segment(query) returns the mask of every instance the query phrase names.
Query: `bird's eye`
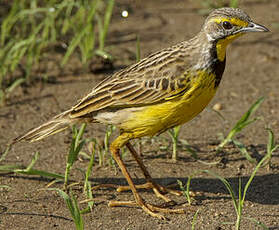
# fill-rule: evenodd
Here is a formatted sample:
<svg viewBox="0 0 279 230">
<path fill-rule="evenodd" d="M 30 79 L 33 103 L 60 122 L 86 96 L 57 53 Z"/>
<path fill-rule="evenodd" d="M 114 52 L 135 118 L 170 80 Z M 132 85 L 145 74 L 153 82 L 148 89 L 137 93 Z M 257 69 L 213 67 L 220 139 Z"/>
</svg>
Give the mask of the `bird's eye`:
<svg viewBox="0 0 279 230">
<path fill-rule="evenodd" d="M 233 27 L 231 23 L 227 21 L 224 21 L 222 24 L 223 28 L 227 30 L 229 30 Z"/>
</svg>

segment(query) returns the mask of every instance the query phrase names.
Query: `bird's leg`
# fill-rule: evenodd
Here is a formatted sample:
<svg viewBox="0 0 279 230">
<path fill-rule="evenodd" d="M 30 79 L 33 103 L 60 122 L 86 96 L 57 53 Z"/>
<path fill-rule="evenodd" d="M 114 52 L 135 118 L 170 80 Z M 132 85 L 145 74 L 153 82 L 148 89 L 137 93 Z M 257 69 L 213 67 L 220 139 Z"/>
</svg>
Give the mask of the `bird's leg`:
<svg viewBox="0 0 279 230">
<path fill-rule="evenodd" d="M 135 201 L 110 201 L 108 205 L 111 207 L 120 206 L 140 206 L 145 212 L 154 217 L 160 218 L 161 219 L 165 219 L 165 217 L 155 212 L 177 213 L 184 213 L 184 210 L 180 209 L 175 210 L 158 207 L 147 203 L 143 200 L 137 191 L 136 186 L 135 186 L 129 173 L 120 156 L 119 152 L 121 147 L 128 142 L 129 138 L 129 137 L 122 134 L 112 143 L 110 149 L 113 157 L 120 168 L 127 181 L 129 185 L 130 189 L 134 195 Z"/>
<path fill-rule="evenodd" d="M 136 188 L 141 189 L 152 189 L 157 197 L 158 197 L 169 203 L 173 203 L 173 201 L 162 193 L 170 193 L 176 195 L 182 195 L 182 192 L 177 190 L 171 189 L 158 184 L 154 182 L 151 176 L 144 165 L 142 160 L 139 156 L 136 151 L 130 143 L 131 142 L 127 142 L 126 145 L 129 150 L 137 162 L 145 177 L 147 181 L 147 183 L 140 185 L 136 185 Z M 128 186 L 119 186 L 117 189 L 118 192 L 126 191 L 132 189 Z"/>
</svg>

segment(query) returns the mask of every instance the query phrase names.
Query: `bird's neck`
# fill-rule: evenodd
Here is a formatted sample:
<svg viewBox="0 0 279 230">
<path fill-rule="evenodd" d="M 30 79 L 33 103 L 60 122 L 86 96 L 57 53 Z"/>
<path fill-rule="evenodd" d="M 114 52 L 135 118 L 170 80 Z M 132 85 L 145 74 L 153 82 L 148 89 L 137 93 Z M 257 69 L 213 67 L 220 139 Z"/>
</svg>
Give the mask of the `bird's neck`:
<svg viewBox="0 0 279 230">
<path fill-rule="evenodd" d="M 229 44 L 237 38 L 243 35 L 244 34 L 240 33 L 224 37 L 217 40 L 216 39 L 212 37 L 204 31 L 203 30 L 192 40 L 201 41 L 205 46 L 206 47 L 210 47 L 211 51 L 211 55 L 216 55 L 216 56 L 220 62 L 223 62 L 225 60 L 226 54 L 226 49 Z"/>
<path fill-rule="evenodd" d="M 227 46 L 232 40 L 227 39 L 219 40 L 218 41 L 209 39 L 204 32 L 197 35 L 197 40 L 203 40 L 203 45 L 204 46 L 199 48 L 204 50 L 199 52 L 203 55 L 199 58 L 201 58 L 205 64 L 204 68 L 206 68 L 215 75 L 215 88 L 217 88 L 218 87 L 225 69 L 226 59 L 226 48 Z"/>
</svg>

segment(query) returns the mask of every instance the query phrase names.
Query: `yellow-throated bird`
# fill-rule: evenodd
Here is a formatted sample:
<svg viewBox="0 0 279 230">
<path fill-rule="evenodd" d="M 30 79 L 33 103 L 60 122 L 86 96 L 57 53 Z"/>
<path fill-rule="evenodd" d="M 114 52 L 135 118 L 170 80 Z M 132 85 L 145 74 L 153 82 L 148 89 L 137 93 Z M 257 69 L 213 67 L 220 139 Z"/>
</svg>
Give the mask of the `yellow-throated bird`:
<svg viewBox="0 0 279 230">
<path fill-rule="evenodd" d="M 146 212 L 152 216 L 164 218 L 159 212 L 169 212 L 180 213 L 184 210 L 162 208 L 145 202 L 139 194 L 119 154 L 120 148 L 126 145 L 137 162 L 147 180 L 146 184 L 141 187 L 152 188 L 155 194 L 166 201 L 171 200 L 163 194 L 167 192 L 175 192 L 155 183 L 148 172 L 134 149 L 128 141 L 145 136 L 152 136 L 173 127 L 184 123 L 192 119 L 203 110 L 215 94 L 220 82 L 225 68 L 226 56 L 226 48 L 229 43 L 248 32 L 265 32 L 269 30 L 261 25 L 254 23 L 248 15 L 240 9 L 228 8 L 221 8 L 213 11 L 206 19 L 201 31 L 192 39 L 162 50 L 151 55 L 137 63 L 130 66 L 110 76 L 93 88 L 91 92 L 70 109 L 58 115 L 46 123 L 15 139 L 13 143 L 23 140 L 30 141 L 36 141 L 63 130 L 72 124 L 83 122 L 113 124 L 119 128 L 120 134 L 112 143 L 110 147 L 111 153 L 125 177 L 134 196 L 135 201 L 114 201 L 109 203 L 110 206 L 130 205 L 139 206 Z"/>
</svg>

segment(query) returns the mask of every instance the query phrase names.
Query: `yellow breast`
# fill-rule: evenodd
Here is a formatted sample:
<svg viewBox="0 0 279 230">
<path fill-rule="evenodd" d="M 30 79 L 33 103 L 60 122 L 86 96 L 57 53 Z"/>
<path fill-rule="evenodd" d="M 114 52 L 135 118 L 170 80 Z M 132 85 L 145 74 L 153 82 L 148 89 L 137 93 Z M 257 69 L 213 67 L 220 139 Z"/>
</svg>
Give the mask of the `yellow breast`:
<svg viewBox="0 0 279 230">
<path fill-rule="evenodd" d="M 120 128 L 127 132 L 132 133 L 135 139 L 136 138 L 148 135 L 152 136 L 167 129 L 184 123 L 192 119 L 204 109 L 213 97 L 215 95 L 216 89 L 214 86 L 215 78 L 214 74 L 209 74 L 205 72 L 200 71 L 198 74 L 198 78 L 193 83 L 190 89 L 183 95 L 176 98 L 170 99 L 158 104 L 146 106 L 139 110 L 134 112 L 127 120 L 120 125 Z"/>
</svg>

